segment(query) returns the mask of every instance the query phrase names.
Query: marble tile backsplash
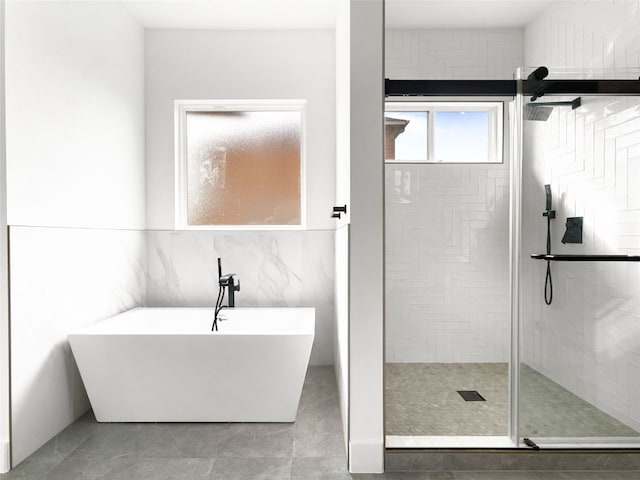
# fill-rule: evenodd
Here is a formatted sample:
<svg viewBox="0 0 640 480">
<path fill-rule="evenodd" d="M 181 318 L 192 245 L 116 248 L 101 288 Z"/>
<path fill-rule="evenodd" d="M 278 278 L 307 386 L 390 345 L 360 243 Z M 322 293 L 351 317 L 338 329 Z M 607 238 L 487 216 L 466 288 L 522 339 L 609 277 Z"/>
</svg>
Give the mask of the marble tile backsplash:
<svg viewBox="0 0 640 480">
<path fill-rule="evenodd" d="M 307 306 L 316 308 L 316 335 L 310 363 L 324 365 L 333 364 L 334 266 L 334 230 L 318 230 L 314 231 L 271 231 L 267 232 L 245 231 L 147 231 L 147 285 L 146 306 L 214 306 L 218 292 L 218 281 L 217 258 L 222 257 L 223 274 L 236 273 L 242 289 L 236 293 L 236 306 L 242 307 L 265 306 Z"/>
</svg>

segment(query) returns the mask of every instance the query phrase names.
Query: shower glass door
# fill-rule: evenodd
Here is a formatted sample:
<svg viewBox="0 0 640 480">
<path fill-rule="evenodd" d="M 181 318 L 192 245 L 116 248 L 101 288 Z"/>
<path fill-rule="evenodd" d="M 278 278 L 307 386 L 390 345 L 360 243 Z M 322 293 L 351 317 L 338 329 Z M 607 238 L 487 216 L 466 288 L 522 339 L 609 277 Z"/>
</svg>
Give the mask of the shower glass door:
<svg viewBox="0 0 640 480">
<path fill-rule="evenodd" d="M 387 98 L 385 113 L 385 429 L 387 448 L 509 448 L 514 446 L 509 437 L 510 292 L 509 287 L 509 176 L 511 162 L 508 103 L 513 97 L 404 97 Z"/>
<path fill-rule="evenodd" d="M 517 99 L 519 114 L 519 161 L 514 170 L 516 200 L 513 221 L 514 324 L 519 341 L 514 354 L 519 370 L 513 379 L 518 401 L 512 412 L 516 417 L 512 431 L 520 446 L 563 447 L 640 447 L 640 252 L 640 90 L 628 89 L 629 84 L 596 82 L 592 80 L 638 80 L 638 71 L 570 71 L 551 70 L 544 81 L 529 76 L 534 69 L 521 69 L 526 91 Z M 611 89 L 620 93 L 595 94 Z"/>
</svg>

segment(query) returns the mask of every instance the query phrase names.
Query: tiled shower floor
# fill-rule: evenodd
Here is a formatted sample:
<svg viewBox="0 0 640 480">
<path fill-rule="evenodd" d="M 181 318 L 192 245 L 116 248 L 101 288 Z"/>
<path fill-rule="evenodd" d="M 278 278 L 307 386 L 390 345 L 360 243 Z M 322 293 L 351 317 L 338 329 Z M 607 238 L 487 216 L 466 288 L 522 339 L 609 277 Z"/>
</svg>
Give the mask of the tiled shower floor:
<svg viewBox="0 0 640 480">
<path fill-rule="evenodd" d="M 386 364 L 386 434 L 396 436 L 506 436 L 508 432 L 508 367 L 506 363 L 489 363 L 437 364 Z M 636 437 L 640 434 L 571 393 L 556 383 L 532 369 L 523 366 L 521 377 L 522 388 L 521 421 L 523 436 L 538 437 Z M 486 402 L 465 402 L 456 390 L 476 390 L 485 398 Z"/>
</svg>

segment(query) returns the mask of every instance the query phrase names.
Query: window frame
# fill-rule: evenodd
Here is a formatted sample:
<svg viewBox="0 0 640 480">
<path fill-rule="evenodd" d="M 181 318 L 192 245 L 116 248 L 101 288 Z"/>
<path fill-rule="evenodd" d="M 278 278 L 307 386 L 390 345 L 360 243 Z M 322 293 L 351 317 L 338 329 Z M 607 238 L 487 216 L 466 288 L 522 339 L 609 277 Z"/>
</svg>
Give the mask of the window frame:
<svg viewBox="0 0 640 480">
<path fill-rule="evenodd" d="M 503 139 L 504 123 L 504 101 L 470 100 L 442 101 L 419 101 L 413 100 L 409 101 L 387 100 L 385 104 L 385 118 L 387 112 L 427 112 L 427 158 L 414 160 L 408 159 L 385 159 L 385 164 L 431 164 L 454 165 L 491 165 L 504 163 Z M 435 160 L 435 114 L 439 112 L 461 112 L 459 111 L 480 112 L 489 112 L 488 153 L 489 162 L 471 162 L 439 161 Z"/>
<path fill-rule="evenodd" d="M 175 230 L 305 230 L 307 226 L 306 137 L 306 109 L 307 101 L 303 99 L 205 99 L 192 100 L 184 99 L 176 99 L 174 103 L 174 138 L 175 150 L 174 154 L 175 200 L 174 204 L 175 214 Z M 188 225 L 187 208 L 188 181 L 187 174 L 188 160 L 187 156 L 186 125 L 187 113 L 192 112 L 265 112 L 288 111 L 299 112 L 301 116 L 300 131 L 300 224 L 270 225 L 265 224 L 235 225 Z"/>
</svg>

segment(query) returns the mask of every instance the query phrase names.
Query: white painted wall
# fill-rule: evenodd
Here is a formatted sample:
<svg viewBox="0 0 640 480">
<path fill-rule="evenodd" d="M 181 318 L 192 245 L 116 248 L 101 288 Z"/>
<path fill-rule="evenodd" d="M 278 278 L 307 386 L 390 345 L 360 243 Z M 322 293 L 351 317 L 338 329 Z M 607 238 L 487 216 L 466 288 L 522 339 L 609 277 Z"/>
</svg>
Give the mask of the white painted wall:
<svg viewBox="0 0 640 480">
<path fill-rule="evenodd" d="M 12 225 L 95 227 L 110 228 L 144 228 L 144 152 L 143 79 L 141 75 L 143 60 L 142 30 L 122 6 L 114 2 L 24 2 L 9 0 L 7 4 L 6 58 L 7 128 L 8 222 Z"/>
<path fill-rule="evenodd" d="M 383 390 L 383 356 L 384 269 L 383 126 L 384 68 L 383 61 L 384 29 L 383 0 L 360 0 L 351 2 L 350 23 L 350 154 L 351 161 L 350 184 L 349 279 L 350 302 L 349 306 L 350 404 L 350 424 L 349 457 L 350 471 L 356 473 L 371 473 L 382 472 L 384 467 Z"/>
<path fill-rule="evenodd" d="M 335 222 L 329 217 L 335 197 L 335 41 L 333 31 L 249 31 L 147 30 L 145 34 L 147 185 L 147 228 L 152 229 L 174 229 L 174 99 L 307 99 L 306 157 L 307 179 L 307 227 L 311 230 L 335 228 Z"/>
<path fill-rule="evenodd" d="M 349 236 L 348 227 L 350 208 L 350 77 L 350 2 L 339 2 L 336 22 L 336 159 L 336 196 L 335 205 L 347 205 L 347 214 L 336 221 L 335 248 L 334 306 L 335 310 L 334 342 L 333 346 L 334 364 L 339 395 L 345 447 L 348 453 L 349 425 L 349 257 Z"/>
<path fill-rule="evenodd" d="M 552 263 L 554 296 L 552 306 L 544 305 L 543 294 L 546 263 L 525 258 L 531 253 L 545 250 L 546 224 L 541 214 L 544 207 L 544 184 L 551 184 L 557 217 L 552 224 L 552 251 L 560 253 L 640 254 L 640 99 L 636 97 L 593 97 L 583 97 L 583 105 L 579 110 L 556 109 L 547 122 L 524 122 L 523 273 L 522 277 L 523 327 L 522 360 L 569 390 L 635 429 L 640 430 L 640 270 L 638 263 Z M 636 1 L 602 1 L 598 2 L 565 2 L 548 8 L 542 16 L 527 26 L 525 34 L 525 60 L 528 65 L 573 66 L 580 68 L 640 68 L 640 4 Z M 563 245 L 564 221 L 569 216 L 584 216 L 584 244 Z"/>
<path fill-rule="evenodd" d="M 11 240 L 11 318 L 12 458 L 14 466 L 89 408 L 65 335 L 75 328 L 141 304 L 145 277 L 140 272 L 145 258 L 143 230 L 145 225 L 144 132 L 144 37 L 142 29 L 119 2 L 22 2 L 9 0 L 6 6 L 6 109 L 8 212 Z"/>
<path fill-rule="evenodd" d="M 385 345 L 387 362 L 508 362 L 510 335 L 508 262 L 509 241 L 509 167 L 510 163 L 509 118 L 505 110 L 503 163 L 490 165 L 387 164 L 385 205 L 386 221 L 386 312 Z M 386 32 L 385 77 L 395 79 L 511 79 L 516 69 L 523 61 L 523 31 L 515 29 L 488 30 L 392 30 Z M 402 195 L 395 194 L 397 175 L 402 179 Z"/>
<path fill-rule="evenodd" d="M 8 471 L 10 467 L 10 374 L 9 363 L 10 359 L 9 350 L 10 345 L 9 338 L 9 294 L 7 219 L 6 174 L 5 99 L 5 50 L 4 46 L 5 32 L 5 4 L 3 0 L 0 3 L 0 353 L 0 474 Z"/>
</svg>

